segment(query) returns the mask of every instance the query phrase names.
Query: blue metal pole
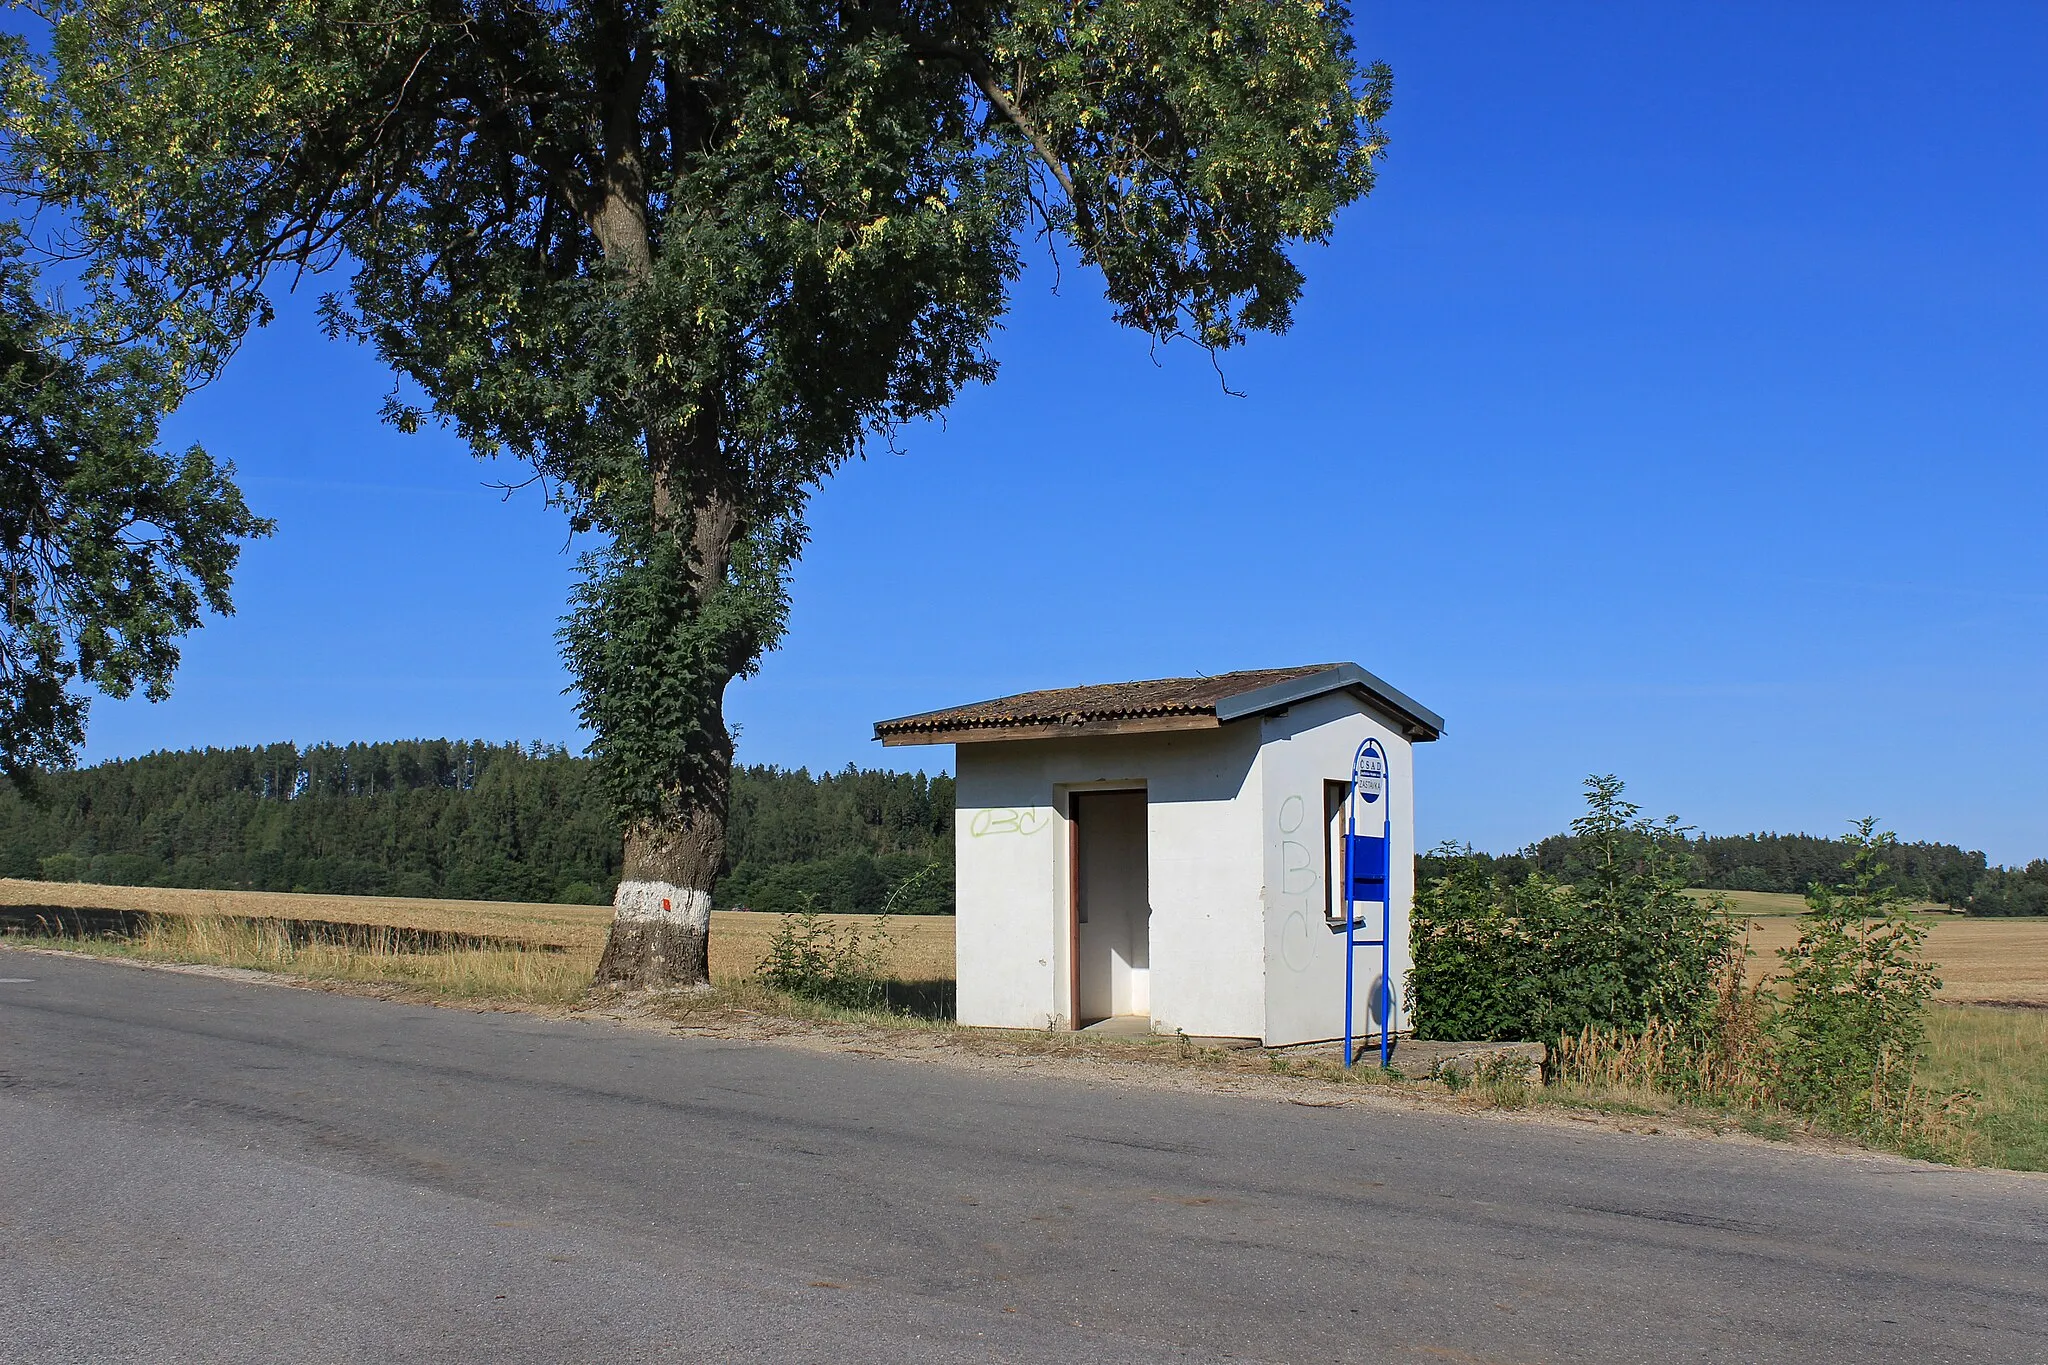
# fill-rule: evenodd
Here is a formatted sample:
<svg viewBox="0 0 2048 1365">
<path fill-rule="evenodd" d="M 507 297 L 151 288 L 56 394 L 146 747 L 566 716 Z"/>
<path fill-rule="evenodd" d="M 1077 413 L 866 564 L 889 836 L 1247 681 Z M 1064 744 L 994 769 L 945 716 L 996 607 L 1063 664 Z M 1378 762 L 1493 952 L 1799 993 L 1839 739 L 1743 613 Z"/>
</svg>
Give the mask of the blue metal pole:
<svg viewBox="0 0 2048 1365">
<path fill-rule="evenodd" d="M 1355 932 L 1356 928 L 1355 885 L 1351 861 L 1355 836 L 1356 764 L 1354 759 L 1354 771 L 1345 805 L 1346 818 L 1343 866 L 1346 915 L 1346 967 L 1344 1064 L 1347 1070 L 1352 1067 L 1354 1060 L 1354 1022 L 1353 1013 L 1355 966 Z"/>
<path fill-rule="evenodd" d="M 1383 1072 L 1388 1068 L 1390 1057 L 1390 1037 L 1393 1021 L 1394 1000 L 1391 982 L 1391 934 L 1392 870 L 1391 815 L 1392 783 L 1390 762 L 1385 762 L 1383 801 L 1387 802 L 1384 809 L 1383 842 L 1387 860 L 1386 881 L 1383 890 L 1382 974 L 1383 1004 L 1380 1038 L 1380 1061 Z"/>
<path fill-rule="evenodd" d="M 1355 1062 L 1355 961 L 1357 920 L 1356 897 L 1361 870 L 1353 865 L 1357 842 L 1356 817 L 1360 796 L 1360 775 L 1369 756 L 1377 762 L 1377 770 L 1366 774 L 1375 787 L 1367 801 L 1384 801 L 1382 830 L 1373 867 L 1363 873 L 1377 887 L 1382 910 L 1382 939 L 1365 941 L 1365 945 L 1382 947 L 1379 1048 L 1382 1070 L 1390 1061 L 1394 1000 L 1391 978 L 1391 790 L 1391 766 L 1386 750 L 1375 738 L 1367 737 L 1354 755 L 1345 808 L 1344 858 L 1346 958 L 1345 993 L 1345 1065 L 1348 1070 Z"/>
</svg>

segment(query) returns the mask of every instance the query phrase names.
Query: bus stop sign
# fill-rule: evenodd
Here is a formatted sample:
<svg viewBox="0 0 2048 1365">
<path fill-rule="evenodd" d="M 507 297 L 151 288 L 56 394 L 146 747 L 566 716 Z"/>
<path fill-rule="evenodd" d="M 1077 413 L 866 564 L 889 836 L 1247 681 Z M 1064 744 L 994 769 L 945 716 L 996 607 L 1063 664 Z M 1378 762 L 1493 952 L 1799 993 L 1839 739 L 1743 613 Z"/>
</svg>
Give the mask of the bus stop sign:
<svg viewBox="0 0 2048 1365">
<path fill-rule="evenodd" d="M 1357 757 L 1354 774 L 1355 789 L 1362 800 L 1367 803 L 1377 802 L 1385 792 L 1386 776 L 1386 762 L 1384 756 L 1371 750 L 1363 750 Z"/>
</svg>

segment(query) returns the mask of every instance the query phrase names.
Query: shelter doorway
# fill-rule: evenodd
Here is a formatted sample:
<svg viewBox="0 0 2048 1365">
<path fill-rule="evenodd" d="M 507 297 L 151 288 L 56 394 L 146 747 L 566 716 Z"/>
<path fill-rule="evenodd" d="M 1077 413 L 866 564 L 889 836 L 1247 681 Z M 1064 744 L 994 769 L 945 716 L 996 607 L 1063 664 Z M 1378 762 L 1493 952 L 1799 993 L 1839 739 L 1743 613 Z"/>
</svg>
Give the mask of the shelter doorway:
<svg viewBox="0 0 2048 1365">
<path fill-rule="evenodd" d="M 1077 1027 L 1118 1016 L 1150 1016 L 1147 797 L 1145 790 L 1071 792 L 1067 806 L 1073 834 L 1073 973 L 1074 1021 Z"/>
</svg>

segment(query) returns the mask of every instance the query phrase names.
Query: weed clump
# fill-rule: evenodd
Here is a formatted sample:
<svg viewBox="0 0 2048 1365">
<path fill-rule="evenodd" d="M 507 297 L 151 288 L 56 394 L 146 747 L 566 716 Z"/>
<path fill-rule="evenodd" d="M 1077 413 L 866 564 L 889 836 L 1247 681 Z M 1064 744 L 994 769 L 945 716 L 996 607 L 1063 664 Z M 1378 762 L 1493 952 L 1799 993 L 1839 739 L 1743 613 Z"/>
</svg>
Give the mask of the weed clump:
<svg viewBox="0 0 2048 1365">
<path fill-rule="evenodd" d="M 772 937 L 758 968 L 759 979 L 770 988 L 797 997 L 849 1010 L 873 1010 L 885 1007 L 887 994 L 882 964 L 891 939 L 878 915 L 871 926 L 841 925 L 809 907 L 785 918 Z"/>
</svg>

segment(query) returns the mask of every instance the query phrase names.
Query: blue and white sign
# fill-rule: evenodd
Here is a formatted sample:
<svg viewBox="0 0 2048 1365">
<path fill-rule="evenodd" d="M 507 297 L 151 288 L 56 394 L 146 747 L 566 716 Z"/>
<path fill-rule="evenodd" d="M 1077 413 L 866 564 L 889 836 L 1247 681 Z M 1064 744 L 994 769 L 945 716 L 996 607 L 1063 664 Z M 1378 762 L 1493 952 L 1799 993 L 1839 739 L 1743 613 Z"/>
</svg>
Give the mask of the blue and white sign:
<svg viewBox="0 0 2048 1365">
<path fill-rule="evenodd" d="M 1354 773 L 1354 788 L 1360 798 L 1367 803 L 1377 802 L 1385 792 L 1386 774 L 1386 761 L 1384 755 L 1374 746 L 1361 748 L 1356 758 Z"/>
</svg>

